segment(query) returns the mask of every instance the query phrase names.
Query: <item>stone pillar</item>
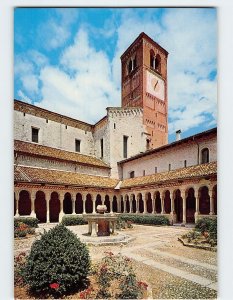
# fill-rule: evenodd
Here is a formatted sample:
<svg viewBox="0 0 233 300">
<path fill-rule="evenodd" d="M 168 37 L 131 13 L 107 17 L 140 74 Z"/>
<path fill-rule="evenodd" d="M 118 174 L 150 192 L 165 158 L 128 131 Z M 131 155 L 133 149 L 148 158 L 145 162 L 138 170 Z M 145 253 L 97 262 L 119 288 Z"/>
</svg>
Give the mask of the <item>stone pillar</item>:
<svg viewBox="0 0 233 300">
<path fill-rule="evenodd" d="M 139 211 L 139 198 L 137 195 L 136 200 L 136 212 L 138 215 Z"/>
<path fill-rule="evenodd" d="M 153 195 L 152 200 L 152 214 L 156 214 L 157 213 L 156 210 L 155 202 L 156 200 L 155 201 L 156 194 L 152 194 L 151 192 L 151 195 Z"/>
<path fill-rule="evenodd" d="M 130 211 L 128 212 L 132 213 L 132 207 L 133 195 L 130 195 L 129 202 L 130 207 Z"/>
<path fill-rule="evenodd" d="M 20 191 L 16 190 L 15 193 L 16 207 L 16 212 L 15 217 L 19 217 L 18 205 L 19 203 L 19 197 Z"/>
<path fill-rule="evenodd" d="M 197 187 L 194 187 L 194 196 L 196 199 L 196 210 L 194 215 L 195 219 L 195 224 L 197 221 L 199 213 L 200 215 L 199 206 L 199 187 L 195 186 Z"/>
<path fill-rule="evenodd" d="M 60 206 L 59 221 L 60 222 L 61 222 L 64 215 L 63 206 L 64 197 L 65 193 L 64 192 L 60 192 L 59 194 Z"/>
<path fill-rule="evenodd" d="M 92 221 L 94 222 L 91 222 L 91 236 L 97 236 L 97 226 L 96 221 Z"/>
<path fill-rule="evenodd" d="M 36 191 L 31 191 L 30 195 L 31 205 L 31 212 L 30 216 L 32 217 L 36 217 L 35 208 Z M 46 204 L 47 206 L 47 201 Z"/>
<path fill-rule="evenodd" d="M 95 194 L 93 194 L 92 205 L 93 203 L 93 210 L 92 214 L 96 214 L 96 201 L 97 195 Z"/>
<path fill-rule="evenodd" d="M 117 204 L 118 202 L 117 208 L 117 212 L 120 213 L 121 213 L 121 194 L 118 199 L 118 196 L 117 199 Z"/>
<path fill-rule="evenodd" d="M 183 201 L 183 222 L 181 223 L 186 224 L 186 198 L 185 191 L 184 189 L 180 189 L 181 195 L 181 197 Z"/>
<path fill-rule="evenodd" d="M 86 214 L 86 207 L 85 206 L 87 194 L 83 194 L 83 199 L 82 197 L 83 203 L 83 214 Z"/>
<path fill-rule="evenodd" d="M 76 193 L 72 194 L 71 194 L 72 208 L 72 213 L 74 216 L 75 212 L 75 205 L 76 197 Z"/>
<path fill-rule="evenodd" d="M 126 213 L 126 199 L 125 201 L 126 197 L 126 196 L 123 197 L 124 209 L 124 213 Z"/>
<path fill-rule="evenodd" d="M 50 223 L 50 218 L 49 203 L 51 195 L 51 192 L 50 191 L 46 191 L 45 194 L 46 205 L 47 211 L 46 222 L 49 223 Z"/>
<path fill-rule="evenodd" d="M 208 186 L 209 190 L 210 202 L 210 211 L 209 215 L 213 215 L 214 213 L 214 197 L 213 188 L 212 186 Z"/>
<path fill-rule="evenodd" d="M 161 206 L 161 214 L 164 214 L 165 212 L 164 205 L 164 201 L 165 195 L 161 190 L 160 192 Z"/>
<path fill-rule="evenodd" d="M 113 211 L 113 201 L 114 197 L 113 199 L 114 196 L 111 197 L 111 199 L 109 195 L 110 207 L 110 212 L 112 215 Z"/>
<path fill-rule="evenodd" d="M 147 198 L 146 194 L 143 193 L 142 195 L 143 205 L 144 206 L 143 209 L 144 207 L 143 214 L 145 214 L 147 213 Z"/>
<path fill-rule="evenodd" d="M 173 226 L 174 220 L 175 222 L 174 217 L 175 213 L 174 212 L 174 192 L 172 189 L 170 192 L 171 205 L 170 220 L 170 221 Z"/>
</svg>

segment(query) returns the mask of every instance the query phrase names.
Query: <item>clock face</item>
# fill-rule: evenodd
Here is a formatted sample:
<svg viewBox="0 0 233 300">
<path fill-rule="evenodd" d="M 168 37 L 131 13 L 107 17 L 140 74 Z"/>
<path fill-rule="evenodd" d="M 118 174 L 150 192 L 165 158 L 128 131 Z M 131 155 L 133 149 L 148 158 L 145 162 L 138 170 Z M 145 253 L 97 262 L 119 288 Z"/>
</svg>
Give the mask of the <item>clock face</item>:
<svg viewBox="0 0 233 300">
<path fill-rule="evenodd" d="M 161 100 L 164 100 L 165 98 L 165 90 L 164 81 L 159 77 L 154 74 L 150 73 L 152 72 L 147 71 L 147 92 Z"/>
</svg>

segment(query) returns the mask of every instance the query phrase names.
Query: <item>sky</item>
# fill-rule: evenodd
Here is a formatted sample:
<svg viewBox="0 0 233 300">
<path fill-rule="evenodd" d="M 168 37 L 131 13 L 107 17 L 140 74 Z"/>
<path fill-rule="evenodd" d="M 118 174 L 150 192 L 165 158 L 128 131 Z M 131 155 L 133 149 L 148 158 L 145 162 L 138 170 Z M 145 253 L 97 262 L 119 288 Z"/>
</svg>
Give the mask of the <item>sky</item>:
<svg viewBox="0 0 233 300">
<path fill-rule="evenodd" d="M 121 65 L 120 56 L 137 37 L 143 31 L 169 52 L 168 63 L 168 88 L 169 142 L 175 141 L 175 130 L 182 129 L 182 138 L 217 126 L 217 12 L 215 8 L 15 8 L 14 17 L 14 98 L 93 124 L 106 115 L 106 107 L 121 106 Z"/>
</svg>

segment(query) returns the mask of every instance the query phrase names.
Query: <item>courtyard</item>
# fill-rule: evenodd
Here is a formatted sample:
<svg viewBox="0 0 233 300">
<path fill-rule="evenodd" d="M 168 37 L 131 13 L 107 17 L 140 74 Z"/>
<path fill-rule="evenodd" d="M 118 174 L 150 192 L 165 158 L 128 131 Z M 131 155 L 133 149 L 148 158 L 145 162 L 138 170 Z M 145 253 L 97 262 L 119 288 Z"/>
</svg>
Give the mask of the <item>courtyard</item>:
<svg viewBox="0 0 233 300">
<path fill-rule="evenodd" d="M 106 242 L 104 245 L 88 245 L 92 262 L 98 262 L 104 256 L 106 252 L 119 253 L 130 258 L 133 262 L 138 278 L 148 284 L 148 298 L 153 299 L 217 299 L 217 253 L 200 249 L 185 247 L 178 241 L 178 237 L 190 231 L 191 228 L 171 226 L 147 226 L 134 224 L 132 229 L 129 229 L 119 232 L 130 236 L 131 240 L 127 244 L 121 243 L 108 245 Z M 15 239 L 15 256 L 23 251 L 29 252 L 31 245 L 36 237 L 29 237 L 31 238 Z M 86 225 L 80 225 L 78 226 L 68 226 L 68 228 L 82 238 L 83 234 L 88 230 Z M 35 233 L 43 232 L 55 226 L 55 224 L 40 224 Z M 16 299 L 25 299 L 24 291 L 19 289 L 14 290 Z M 69 296 L 65 299 L 76 299 L 72 296 Z"/>
</svg>

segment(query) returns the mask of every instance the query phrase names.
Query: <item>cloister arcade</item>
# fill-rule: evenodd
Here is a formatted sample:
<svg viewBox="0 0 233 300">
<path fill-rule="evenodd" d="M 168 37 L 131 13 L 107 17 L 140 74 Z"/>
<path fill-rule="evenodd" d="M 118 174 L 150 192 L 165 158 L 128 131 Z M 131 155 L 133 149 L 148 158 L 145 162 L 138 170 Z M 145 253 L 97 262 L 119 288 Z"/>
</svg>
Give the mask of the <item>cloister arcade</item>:
<svg viewBox="0 0 233 300">
<path fill-rule="evenodd" d="M 121 191 L 104 192 L 73 190 L 67 191 L 52 189 L 38 189 L 20 186 L 15 187 L 14 200 L 14 213 L 15 217 L 24 216 L 30 216 L 37 217 L 41 223 L 60 222 L 64 215 L 76 215 L 96 213 L 96 206 L 104 203 L 107 207 L 107 212 L 112 213 L 152 214 L 168 216 L 171 223 L 195 223 L 199 217 L 217 215 L 217 185 L 215 181 L 210 184 L 196 185 L 177 187 L 172 187 L 156 188 L 138 191 Z"/>
</svg>

